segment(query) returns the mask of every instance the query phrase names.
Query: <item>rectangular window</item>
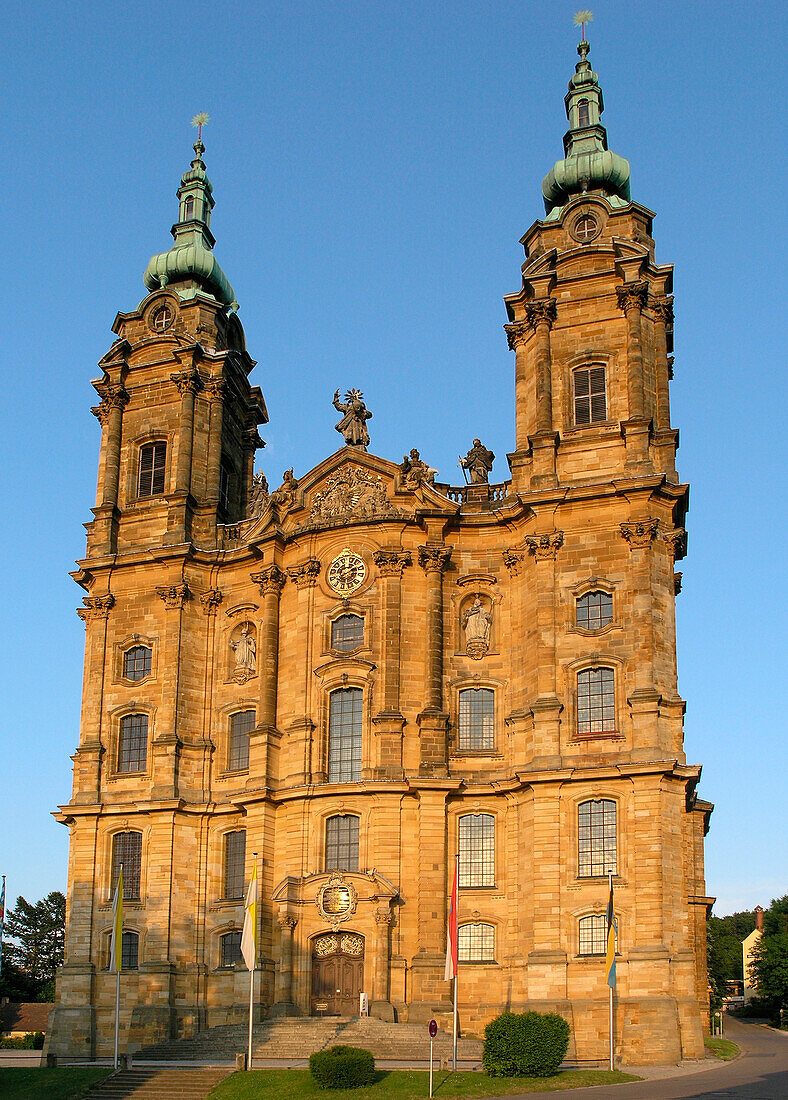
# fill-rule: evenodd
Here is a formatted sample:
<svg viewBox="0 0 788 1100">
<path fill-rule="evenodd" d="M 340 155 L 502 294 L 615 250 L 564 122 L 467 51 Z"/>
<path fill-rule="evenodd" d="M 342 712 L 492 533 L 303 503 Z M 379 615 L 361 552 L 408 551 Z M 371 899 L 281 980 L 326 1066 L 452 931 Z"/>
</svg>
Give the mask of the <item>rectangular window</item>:
<svg viewBox="0 0 788 1100">
<path fill-rule="evenodd" d="M 462 816 L 459 821 L 459 887 L 480 887 L 493 886 L 495 882 L 495 823 L 492 815 L 484 814 Z"/>
<path fill-rule="evenodd" d="M 462 751 L 482 751 L 494 749 L 494 691 L 485 688 L 461 690 L 459 694 L 459 717 L 458 748 Z"/>
<path fill-rule="evenodd" d="M 331 623 L 331 647 L 344 652 L 349 652 L 364 644 L 364 621 L 362 617 L 348 614 L 339 617 Z"/>
<path fill-rule="evenodd" d="M 120 721 L 120 727 L 117 770 L 122 773 L 139 772 L 145 771 L 147 755 L 148 725 L 148 716 L 144 714 L 125 715 Z"/>
<path fill-rule="evenodd" d="M 359 867 L 359 818 L 353 815 L 338 815 L 329 818 L 326 824 L 326 860 L 325 867 L 326 871 L 337 870 L 357 872 Z"/>
<path fill-rule="evenodd" d="M 152 652 L 149 647 L 142 645 L 136 645 L 127 650 L 123 656 L 123 676 L 127 679 L 134 681 L 142 680 L 151 674 L 152 666 Z"/>
<path fill-rule="evenodd" d="M 138 497 L 143 498 L 163 494 L 165 486 L 166 442 L 157 442 L 143 445 L 140 449 L 140 458 L 138 488 Z"/>
<path fill-rule="evenodd" d="M 123 869 L 123 900 L 139 900 L 140 894 L 142 833 L 135 831 L 114 833 L 112 847 L 111 878 L 111 895 L 113 895 L 117 884 L 121 865 Z"/>
<path fill-rule="evenodd" d="M 221 967 L 231 967 L 242 961 L 241 944 L 242 932 L 232 932 L 226 934 L 221 937 Z"/>
<path fill-rule="evenodd" d="M 139 937 L 137 933 L 124 931 L 122 934 L 121 957 L 121 970 L 134 970 L 138 969 L 138 957 Z"/>
<path fill-rule="evenodd" d="M 329 721 L 328 781 L 332 783 L 349 782 L 359 782 L 361 777 L 362 721 L 362 690 L 355 688 L 334 691 L 330 696 Z"/>
<path fill-rule="evenodd" d="M 616 729 L 615 710 L 615 678 L 613 669 L 604 667 L 584 670 L 578 674 L 577 711 L 577 730 L 579 735 L 593 735 L 603 733 L 614 733 Z"/>
<path fill-rule="evenodd" d="M 246 834 L 246 830 L 239 830 L 225 834 L 224 899 L 243 899 L 245 894 L 244 885 Z"/>
<path fill-rule="evenodd" d="M 617 874 L 617 810 L 616 803 L 609 799 L 585 801 L 578 808 L 578 873 L 580 877 L 604 877 L 610 872 Z"/>
<path fill-rule="evenodd" d="M 574 409 L 576 425 L 583 425 L 595 422 L 605 421 L 607 416 L 606 403 L 605 368 L 601 366 L 576 370 L 573 375 L 574 389 Z"/>
<path fill-rule="evenodd" d="M 254 710 L 247 710 L 232 714 L 230 721 L 230 734 L 228 760 L 228 770 L 233 771 L 246 770 L 249 766 L 249 733 L 254 728 L 256 715 Z"/>
<path fill-rule="evenodd" d="M 607 948 L 607 920 L 605 915 L 592 915 L 579 919 L 579 954 L 589 956 L 605 956 Z"/>
<path fill-rule="evenodd" d="M 613 609 L 612 596 L 604 591 L 593 591 L 577 600 L 577 625 L 590 630 L 597 630 L 613 621 Z"/>
<path fill-rule="evenodd" d="M 458 930 L 458 962 L 493 962 L 495 957 L 494 944 L 494 925 L 481 924 L 465 924 L 460 926 Z"/>
</svg>

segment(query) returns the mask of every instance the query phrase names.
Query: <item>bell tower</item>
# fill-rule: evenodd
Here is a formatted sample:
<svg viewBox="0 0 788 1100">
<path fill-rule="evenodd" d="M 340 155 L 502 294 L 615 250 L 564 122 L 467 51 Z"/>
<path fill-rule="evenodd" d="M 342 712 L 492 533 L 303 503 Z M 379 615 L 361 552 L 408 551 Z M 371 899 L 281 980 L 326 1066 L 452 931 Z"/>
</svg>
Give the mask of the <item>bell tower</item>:
<svg viewBox="0 0 788 1100">
<path fill-rule="evenodd" d="M 655 477 L 677 484 L 675 461 L 678 435 L 670 426 L 669 380 L 672 375 L 672 266 L 656 264 L 652 234 L 653 212 L 631 200 L 629 162 L 608 148 L 606 129 L 600 122 L 604 107 L 601 84 L 588 59 L 589 43 L 583 39 L 577 47 L 579 58 L 564 102 L 570 127 L 564 137 L 565 154 L 545 177 L 542 187 L 546 216 L 527 231 L 521 241 L 525 248 L 521 290 L 506 297 L 508 346 L 516 352 L 516 448 L 509 461 L 518 491 L 558 488 L 597 479 Z"/>
<path fill-rule="evenodd" d="M 99 558 L 132 552 L 144 545 L 178 546 L 192 543 L 207 550 L 217 547 L 218 525 L 233 523 L 245 517 L 252 486 L 255 449 L 263 445 L 256 428 L 268 419 L 262 392 L 247 381 L 255 362 L 248 355 L 234 291 L 212 252 L 215 241 L 209 225 L 214 201 L 203 158 L 204 144 L 200 138 L 194 145 L 195 156 L 180 183 L 178 219 L 172 228 L 173 247 L 149 260 L 143 279 L 149 293 L 132 313 L 119 313 L 112 327 L 118 338 L 100 362 L 102 377 L 92 383 L 101 400 L 93 410 L 103 427 L 94 520 L 88 526 L 88 558 Z"/>
</svg>

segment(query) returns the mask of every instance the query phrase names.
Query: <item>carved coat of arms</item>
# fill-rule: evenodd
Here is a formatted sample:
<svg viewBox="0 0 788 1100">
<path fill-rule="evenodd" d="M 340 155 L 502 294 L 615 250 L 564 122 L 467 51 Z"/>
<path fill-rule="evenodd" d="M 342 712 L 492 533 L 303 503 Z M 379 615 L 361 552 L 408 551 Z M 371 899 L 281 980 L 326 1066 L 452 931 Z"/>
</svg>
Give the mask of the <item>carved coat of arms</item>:
<svg viewBox="0 0 788 1100">
<path fill-rule="evenodd" d="M 358 895 L 353 885 L 345 880 L 341 872 L 336 871 L 331 874 L 328 880 L 318 891 L 316 901 L 318 911 L 323 920 L 332 925 L 335 929 L 343 922 L 349 919 L 356 910 Z"/>
<path fill-rule="evenodd" d="M 393 507 L 386 494 L 382 478 L 364 469 L 353 466 L 345 466 L 328 477 L 324 487 L 311 500 L 310 523 L 329 524 L 341 523 L 350 519 L 370 519 L 392 514 Z"/>
</svg>

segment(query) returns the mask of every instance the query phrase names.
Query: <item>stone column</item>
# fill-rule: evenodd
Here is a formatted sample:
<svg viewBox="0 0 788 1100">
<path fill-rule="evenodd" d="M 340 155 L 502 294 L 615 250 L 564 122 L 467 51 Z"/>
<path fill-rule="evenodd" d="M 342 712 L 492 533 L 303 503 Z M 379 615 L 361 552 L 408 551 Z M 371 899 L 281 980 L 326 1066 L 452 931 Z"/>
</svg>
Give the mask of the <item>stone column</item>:
<svg viewBox="0 0 788 1100">
<path fill-rule="evenodd" d="M 156 716 L 156 735 L 151 745 L 152 754 L 151 769 L 153 782 L 152 797 L 160 799 L 174 798 L 178 796 L 178 771 L 182 743 L 178 731 L 178 704 L 181 658 L 181 622 L 184 605 L 192 597 L 187 583 L 181 582 L 176 584 L 156 586 L 156 592 L 166 606 L 166 621 L 160 667 L 168 672 L 168 690 L 162 694 L 161 705 Z"/>
<path fill-rule="evenodd" d="M 536 430 L 529 440 L 533 458 L 531 485 L 534 489 L 557 486 L 556 455 L 558 437 L 553 424 L 552 385 L 551 330 L 556 317 L 556 299 L 549 297 L 531 300 L 526 303 L 526 318 L 534 333 L 534 357 L 536 412 Z"/>
<path fill-rule="evenodd" d="M 515 381 L 516 451 L 522 453 L 528 449 L 529 427 L 528 418 L 531 411 L 528 389 L 528 340 L 532 330 L 527 321 L 518 321 L 504 326 L 507 336 L 509 350 L 515 351 Z"/>
<path fill-rule="evenodd" d="M 73 784 L 73 801 L 90 804 L 100 802 L 102 756 L 106 749 L 102 745 L 103 684 L 105 672 L 109 613 L 114 605 L 114 596 L 109 592 L 100 596 L 83 597 L 84 607 L 78 609 L 77 613 L 86 626 L 85 660 L 83 682 L 83 695 L 79 745 L 72 759 L 74 763 Z M 107 760 L 105 766 L 112 766 L 111 761 Z"/>
<path fill-rule="evenodd" d="M 222 452 L 223 413 L 224 397 L 226 390 L 226 382 L 221 378 L 216 378 L 208 381 L 205 386 L 210 401 L 209 431 L 207 453 L 206 501 L 215 509 L 218 505 L 220 496 L 220 477 Z"/>
<path fill-rule="evenodd" d="M 563 706 L 556 693 L 556 629 L 555 606 L 557 597 L 556 586 L 556 556 L 564 541 L 563 531 L 529 536 L 525 540 L 527 550 L 536 563 L 537 625 L 537 696 L 531 707 L 534 725 L 533 740 L 533 762 L 545 767 L 558 766 L 561 754 L 560 717 Z"/>
<path fill-rule="evenodd" d="M 89 536 L 89 554 L 107 554 L 115 551 L 115 527 L 119 488 L 123 409 L 129 400 L 129 394 L 121 384 L 106 384 L 98 387 L 102 402 L 91 410 L 102 426 L 101 454 L 98 477 L 94 524 Z"/>
<path fill-rule="evenodd" d="M 647 302 L 648 285 L 644 280 L 616 288 L 618 306 L 625 312 L 627 328 L 627 371 L 628 419 L 622 424 L 627 452 L 626 465 L 637 465 L 646 461 L 648 456 L 649 420 L 645 411 L 645 390 L 641 322 L 641 313 Z"/>
<path fill-rule="evenodd" d="M 375 913 L 376 935 L 372 997 L 370 999 L 370 1015 L 379 1018 L 394 1022 L 394 1012 L 390 996 L 390 931 L 392 912 L 389 904 L 377 909 Z"/>
<path fill-rule="evenodd" d="M 287 914 L 280 914 L 277 919 L 281 931 L 280 942 L 280 957 L 279 970 L 276 981 L 276 1001 L 271 1007 L 270 1016 L 294 1016 L 300 1014 L 293 1000 L 293 972 L 294 950 L 294 934 L 297 923 L 297 917 Z"/>
<path fill-rule="evenodd" d="M 451 548 L 444 546 L 419 546 L 418 551 L 419 563 L 425 571 L 427 580 L 427 624 L 425 682 L 425 706 L 418 718 L 420 730 L 421 752 L 420 774 L 427 776 L 444 776 L 448 775 L 447 734 L 448 715 L 443 710 L 443 608 L 442 577 L 451 557 Z"/>
<path fill-rule="evenodd" d="M 372 555 L 382 578 L 383 596 L 382 636 L 383 708 L 372 720 L 377 744 L 377 750 L 373 765 L 375 780 L 401 780 L 404 776 L 402 757 L 402 737 L 405 720 L 400 711 L 401 641 L 401 585 L 403 570 L 412 564 L 412 556 L 409 551 L 379 550 Z"/>
<path fill-rule="evenodd" d="M 274 564 L 259 572 L 251 575 L 252 582 L 258 584 L 263 598 L 260 645 L 258 649 L 258 663 L 260 679 L 260 706 L 257 718 L 258 726 L 276 728 L 277 712 L 278 654 L 279 622 L 279 605 L 281 592 L 286 580 L 286 575 Z"/>
<path fill-rule="evenodd" d="M 510 685 L 512 710 L 505 720 L 511 753 L 511 766 L 513 771 L 524 768 L 533 755 L 531 734 L 533 717 L 531 709 L 526 703 L 532 696 L 527 680 L 523 661 L 517 661 L 513 667 Z M 521 640 L 522 646 L 526 644 L 527 631 L 525 585 L 522 579 L 527 551 L 511 548 L 503 551 L 503 560 L 509 574 L 511 636 Z"/>
<path fill-rule="evenodd" d="M 676 469 L 677 432 L 670 429 L 670 417 L 669 381 L 672 376 L 672 358 L 668 354 L 668 327 L 673 328 L 673 295 L 665 295 L 651 300 L 650 304 L 654 319 L 655 357 L 656 414 L 655 418 L 656 426 L 655 441 L 657 445 L 657 468 L 667 473 L 671 480 L 678 480 Z"/>
<path fill-rule="evenodd" d="M 644 519 L 620 524 L 621 534 L 631 550 L 632 563 L 633 613 L 631 626 L 634 673 L 634 687 L 628 699 L 632 721 L 632 759 L 659 759 L 659 705 L 662 697 L 655 684 L 655 645 L 652 565 L 652 546 L 659 533 L 659 520 L 649 517 Z"/>
<path fill-rule="evenodd" d="M 193 444 L 194 438 L 194 419 L 196 395 L 202 387 L 202 381 L 196 369 L 188 369 L 170 376 L 181 396 L 177 450 L 175 488 L 169 498 L 168 533 L 175 542 L 185 542 L 189 534 L 189 498 L 191 487 Z"/>
<path fill-rule="evenodd" d="M 266 446 L 255 425 L 245 429 L 242 435 L 243 459 L 242 482 L 239 493 L 240 506 L 243 519 L 243 514 L 251 498 L 254 475 L 254 464 L 256 449 Z"/>
</svg>

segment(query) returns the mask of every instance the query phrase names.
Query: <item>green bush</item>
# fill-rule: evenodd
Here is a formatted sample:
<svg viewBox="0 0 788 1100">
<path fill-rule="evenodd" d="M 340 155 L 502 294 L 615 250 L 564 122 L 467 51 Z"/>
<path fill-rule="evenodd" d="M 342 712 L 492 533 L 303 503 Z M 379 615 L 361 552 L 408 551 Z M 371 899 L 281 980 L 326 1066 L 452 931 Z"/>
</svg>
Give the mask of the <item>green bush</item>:
<svg viewBox="0 0 788 1100">
<path fill-rule="evenodd" d="M 313 1053 L 309 1060 L 310 1071 L 319 1088 L 327 1089 L 352 1088 L 375 1083 L 375 1065 L 373 1053 L 362 1048 L 341 1045 L 337 1045 L 326 1050 Z"/>
<path fill-rule="evenodd" d="M 36 1032 L 34 1033 L 29 1033 L 23 1037 L 17 1038 L 3 1038 L 0 1042 L 0 1049 L 33 1050 L 39 1050 L 43 1049 L 44 1041 L 44 1032 Z"/>
<path fill-rule="evenodd" d="M 547 1077 L 555 1074 L 566 1055 L 569 1041 L 570 1029 L 565 1019 L 559 1015 L 551 1013 L 547 1014 L 530 1011 L 519 1014 L 508 1012 L 501 1015 L 486 1025 L 483 1058 L 483 1064 L 488 1075 L 508 1077 Z"/>
</svg>

